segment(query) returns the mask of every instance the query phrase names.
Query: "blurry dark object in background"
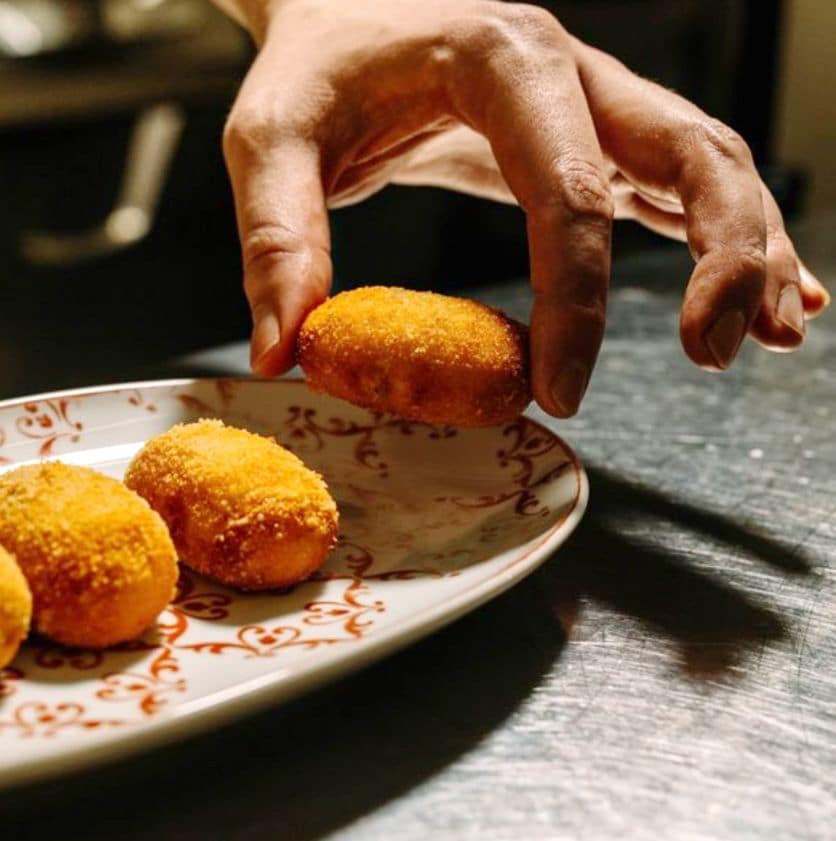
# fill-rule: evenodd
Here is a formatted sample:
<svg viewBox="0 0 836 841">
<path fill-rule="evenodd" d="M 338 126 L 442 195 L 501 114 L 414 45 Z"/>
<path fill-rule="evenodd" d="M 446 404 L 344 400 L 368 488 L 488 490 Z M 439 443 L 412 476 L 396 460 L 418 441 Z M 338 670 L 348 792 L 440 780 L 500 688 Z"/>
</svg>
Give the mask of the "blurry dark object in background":
<svg viewBox="0 0 836 841">
<path fill-rule="evenodd" d="M 240 268 L 231 203 L 220 147 L 222 122 L 252 53 L 246 35 L 204 0 L 0 0 L 0 193 L 5 199 L 0 206 L 0 395 L 134 376 L 140 362 L 246 334 L 249 316 L 240 288 Z"/>
<path fill-rule="evenodd" d="M 0 0 L 0 58 L 29 58 L 39 56 L 66 55 L 74 51 L 104 49 L 113 44 L 125 45 L 155 40 L 176 39 L 193 34 L 205 26 L 212 14 L 209 6 L 202 0 Z"/>
<path fill-rule="evenodd" d="M 0 396 L 139 375 L 144 361 L 247 335 L 250 321 L 240 287 L 239 256 L 230 194 L 220 151 L 222 122 L 252 55 L 246 36 L 205 0 L 0 0 L 0 295 Z M 682 93 L 745 134 L 785 210 L 797 210 L 803 199 L 804 178 L 769 160 L 780 3 L 776 0 L 563 0 L 547 4 L 571 31 L 621 58 L 637 71 Z M 333 214 L 336 287 L 389 282 L 424 288 L 459 288 L 526 274 L 528 259 L 520 210 L 433 189 L 391 188 L 360 205 Z M 160 123 L 151 133 L 164 145 L 149 157 L 162 168 L 160 199 L 130 185 L 129 149 L 137 147 L 136 123 L 142 113 L 152 122 Z M 621 224 L 616 230 L 615 255 L 662 246 L 663 241 L 635 225 Z"/>
<path fill-rule="evenodd" d="M 220 129 L 226 112 L 218 107 L 192 105 L 185 109 L 185 128 L 171 167 L 155 224 L 141 244 L 100 259 L 57 265 L 32 266 L 19 255 L 25 232 L 37 227 L 70 236 L 95 225 L 109 213 L 118 187 L 134 115 L 116 115 L 90 123 L 64 125 L 60 131 L 34 127 L 0 138 L 0 160 L 15 165 L 0 168 L 0 195 L 15 197 L 0 207 L 0 397 L 41 389 L 138 376 L 143 363 L 182 351 L 242 337 L 250 327 L 248 309 L 240 287 L 240 260 L 220 144 Z"/>
</svg>

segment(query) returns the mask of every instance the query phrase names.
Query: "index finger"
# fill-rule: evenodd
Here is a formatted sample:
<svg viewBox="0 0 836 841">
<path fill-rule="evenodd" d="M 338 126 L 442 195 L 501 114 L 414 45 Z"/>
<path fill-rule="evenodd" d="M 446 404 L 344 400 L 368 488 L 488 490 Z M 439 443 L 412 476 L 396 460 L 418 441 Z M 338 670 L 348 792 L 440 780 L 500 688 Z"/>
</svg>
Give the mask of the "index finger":
<svg viewBox="0 0 836 841">
<path fill-rule="evenodd" d="M 227 153 L 228 167 L 234 195 L 244 269 L 244 288 L 252 313 L 251 366 L 261 376 L 279 375 L 293 365 L 295 341 L 299 326 L 309 311 L 324 300 L 330 288 L 332 271 L 330 256 L 328 218 L 320 179 L 317 152 L 301 142 L 284 140 L 261 150 L 238 148 Z"/>
<path fill-rule="evenodd" d="M 319 149 L 308 126 L 298 124 L 298 101 L 308 91 L 303 81 L 286 74 L 280 87 L 274 84 L 275 65 L 265 49 L 255 61 L 234 105 L 224 131 L 224 152 L 233 192 L 244 270 L 244 289 L 252 312 L 251 368 L 262 376 L 275 376 L 293 366 L 297 331 L 307 313 L 326 298 L 332 281 L 329 220 L 322 183 Z"/>
</svg>

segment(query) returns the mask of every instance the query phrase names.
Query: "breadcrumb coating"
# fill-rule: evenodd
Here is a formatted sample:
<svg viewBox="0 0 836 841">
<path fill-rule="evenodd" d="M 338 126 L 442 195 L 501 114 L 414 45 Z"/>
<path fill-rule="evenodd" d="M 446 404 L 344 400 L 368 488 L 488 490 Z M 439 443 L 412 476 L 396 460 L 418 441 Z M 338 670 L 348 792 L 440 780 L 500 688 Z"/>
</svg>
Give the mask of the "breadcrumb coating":
<svg viewBox="0 0 836 841">
<path fill-rule="evenodd" d="M 311 312 L 303 323 L 297 343 L 297 358 L 311 387 L 375 411 L 389 412 L 411 420 L 471 427 L 496 425 L 516 419 L 530 401 L 527 328 L 499 311 L 472 300 L 392 287 L 363 287 L 338 294 Z"/>
<path fill-rule="evenodd" d="M 33 625 L 38 632 L 64 645 L 101 648 L 129 640 L 146 630 L 172 597 L 177 577 L 176 552 L 163 522 L 147 503 L 116 480 L 85 467 L 52 462 L 21 467 L 0 476 L 0 543 L 14 554 L 34 596 Z"/>
<path fill-rule="evenodd" d="M 32 615 L 32 596 L 25 579 L 14 558 L 4 548 L 0 546 L 0 669 L 6 666 L 15 656 L 21 643 L 28 633 Z"/>
<path fill-rule="evenodd" d="M 182 561 L 190 567 L 225 584 L 246 590 L 258 590 L 288 586 L 307 577 L 320 567 L 337 539 L 338 510 L 322 478 L 303 464 L 301 460 L 269 438 L 224 425 L 220 420 L 201 420 L 195 423 L 179 425 L 149 441 L 129 466 L 125 479 L 127 485 L 145 498 L 166 522 Z"/>
</svg>

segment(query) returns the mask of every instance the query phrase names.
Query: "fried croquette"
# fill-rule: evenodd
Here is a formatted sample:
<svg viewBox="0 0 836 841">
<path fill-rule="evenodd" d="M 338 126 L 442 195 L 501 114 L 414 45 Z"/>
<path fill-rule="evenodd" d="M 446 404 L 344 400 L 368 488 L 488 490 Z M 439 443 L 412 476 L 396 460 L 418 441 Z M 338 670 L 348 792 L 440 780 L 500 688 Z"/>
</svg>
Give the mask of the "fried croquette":
<svg viewBox="0 0 836 841">
<path fill-rule="evenodd" d="M 306 467 L 297 457 L 270 439 L 210 419 L 179 425 L 149 441 L 129 466 L 125 479 L 127 485 L 145 498 L 167 523 L 182 563 L 222 583 L 244 590 L 259 590 L 283 587 L 305 579 L 321 566 L 337 538 L 338 510 L 321 477 Z"/>
<path fill-rule="evenodd" d="M 0 669 L 6 666 L 15 656 L 21 643 L 28 633 L 32 615 L 32 596 L 26 581 L 13 557 L 0 545 Z"/>
<path fill-rule="evenodd" d="M 0 542 L 14 554 L 33 594 L 33 626 L 38 632 L 59 643 L 72 646 L 102 648 L 133 639 L 150 626 L 172 597 L 177 577 L 176 552 L 163 522 L 145 501 L 112 478 L 88 468 L 53 462 L 20 467 L 0 476 Z"/>
<path fill-rule="evenodd" d="M 472 300 L 391 287 L 364 287 L 340 293 L 311 312 L 302 325 L 297 342 L 297 358 L 311 387 L 372 410 L 391 413 L 410 420 L 470 427 L 497 425 L 515 419 L 530 401 L 527 328 L 497 310 Z"/>
</svg>

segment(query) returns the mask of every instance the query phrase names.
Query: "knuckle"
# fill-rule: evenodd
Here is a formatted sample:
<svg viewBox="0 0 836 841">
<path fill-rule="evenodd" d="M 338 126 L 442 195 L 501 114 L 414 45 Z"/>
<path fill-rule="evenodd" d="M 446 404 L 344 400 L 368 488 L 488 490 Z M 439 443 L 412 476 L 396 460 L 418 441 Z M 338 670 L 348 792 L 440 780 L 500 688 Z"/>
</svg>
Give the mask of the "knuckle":
<svg viewBox="0 0 836 841">
<path fill-rule="evenodd" d="M 733 286 L 745 294 L 757 297 L 762 292 L 765 283 L 767 268 L 767 261 L 765 251 L 761 248 L 754 246 L 742 247 L 733 252 L 722 255 L 726 276 Z"/>
<path fill-rule="evenodd" d="M 234 107 L 224 126 L 222 137 L 222 146 L 225 159 L 229 163 L 241 155 L 258 147 L 271 132 L 268 121 L 259 109 L 248 107 Z"/>
<path fill-rule="evenodd" d="M 563 31 L 555 16 L 542 7 L 525 3 L 506 3 L 501 6 L 500 16 L 511 30 L 516 33 L 535 38 L 540 37 L 542 33 L 552 34 Z"/>
<path fill-rule="evenodd" d="M 752 165 L 752 156 L 748 145 L 739 133 L 720 121 L 712 118 L 708 118 L 695 124 L 688 133 L 691 141 L 701 149 L 707 149 L 723 157 L 742 165 Z"/>
<path fill-rule="evenodd" d="M 607 317 L 607 285 L 605 277 L 578 276 L 562 285 L 559 294 L 553 288 L 533 286 L 535 305 L 550 308 L 559 300 L 561 307 L 571 314 L 575 323 L 584 325 L 584 333 L 588 341 L 596 346 L 602 339 Z"/>
<path fill-rule="evenodd" d="M 741 269 L 745 270 L 746 273 L 756 273 L 765 271 L 766 263 L 765 249 L 761 245 L 753 243 L 748 245 L 744 245 L 739 248 L 737 252 L 736 258 Z"/>
<path fill-rule="evenodd" d="M 312 134 L 310 127 L 296 118 L 304 112 L 297 108 L 296 117 L 289 116 L 292 110 L 285 106 L 280 108 L 271 102 L 252 102 L 245 105 L 235 105 L 224 126 L 222 136 L 222 147 L 225 159 L 228 165 L 235 161 L 252 159 L 281 144 L 291 144 L 301 142 Z"/>
<path fill-rule="evenodd" d="M 568 294 L 574 302 L 575 317 L 583 320 L 592 334 L 602 338 L 606 322 L 607 302 L 606 290 L 600 288 L 596 285 L 588 284 L 586 286 L 568 290 Z"/>
<path fill-rule="evenodd" d="M 546 43 L 552 48 L 557 40 L 566 34 L 557 20 L 551 13 L 540 7 L 522 3 L 489 3 L 484 10 L 470 18 L 463 27 L 463 35 L 471 49 L 474 45 L 491 53 L 510 51 L 521 52 L 534 46 Z"/>
<path fill-rule="evenodd" d="M 751 278 L 756 284 L 764 279 L 766 272 L 766 255 L 764 249 L 753 246 L 741 249 L 734 257 L 735 276 L 745 279 Z"/>
<path fill-rule="evenodd" d="M 556 182 L 559 186 L 556 199 L 572 220 L 597 223 L 609 226 L 614 215 L 614 204 L 609 184 L 600 169 L 590 162 L 580 160 L 563 167 L 558 174 Z"/>
<path fill-rule="evenodd" d="M 438 43 L 431 45 L 428 49 L 428 59 L 430 66 L 434 68 L 437 75 L 443 78 L 450 76 L 452 69 L 456 67 L 456 51 L 452 45 L 444 38 Z"/>
<path fill-rule="evenodd" d="M 329 284 L 330 255 L 325 247 L 316 245 L 289 227 L 276 222 L 257 224 L 242 237 L 242 253 L 244 269 L 244 291 L 251 304 L 278 294 L 290 283 L 304 283 L 325 295 Z"/>
<path fill-rule="evenodd" d="M 292 257 L 304 258 L 311 250 L 302 237 L 289 228 L 277 223 L 264 223 L 254 227 L 243 236 L 241 244 L 245 273 L 250 275 L 252 269 L 256 268 L 263 263 L 274 263 L 284 261 Z"/>
</svg>

